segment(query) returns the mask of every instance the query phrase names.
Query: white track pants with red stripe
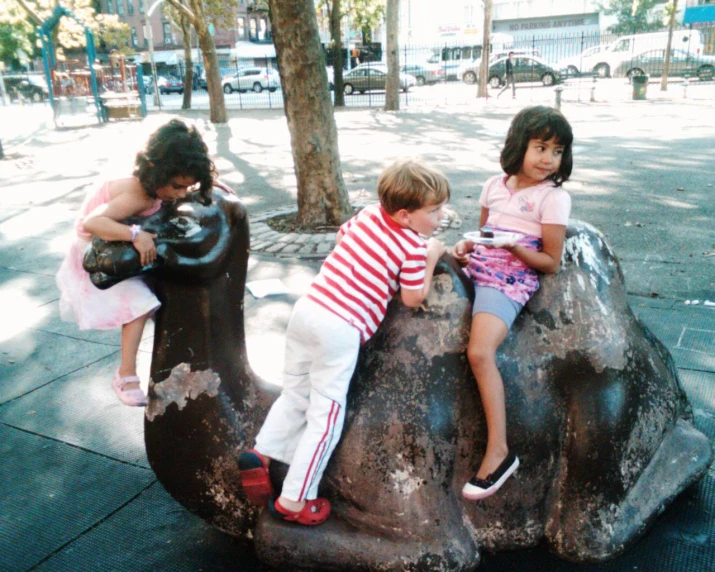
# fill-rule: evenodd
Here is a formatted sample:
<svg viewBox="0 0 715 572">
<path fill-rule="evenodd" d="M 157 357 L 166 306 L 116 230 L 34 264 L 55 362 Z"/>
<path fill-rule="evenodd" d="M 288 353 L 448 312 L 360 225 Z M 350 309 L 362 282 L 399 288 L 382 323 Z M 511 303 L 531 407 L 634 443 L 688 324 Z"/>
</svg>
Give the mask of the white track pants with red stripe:
<svg viewBox="0 0 715 572">
<path fill-rule="evenodd" d="M 306 298 L 301 298 L 296 304 L 287 329 L 283 388 L 280 396 L 273 405 L 256 439 L 256 449 L 262 454 L 290 465 L 281 493 L 287 499 L 297 501 L 316 498 L 319 484 L 328 461 L 339 440 L 343 426 L 347 391 L 356 365 L 360 344 L 360 331 L 318 304 Z"/>
</svg>

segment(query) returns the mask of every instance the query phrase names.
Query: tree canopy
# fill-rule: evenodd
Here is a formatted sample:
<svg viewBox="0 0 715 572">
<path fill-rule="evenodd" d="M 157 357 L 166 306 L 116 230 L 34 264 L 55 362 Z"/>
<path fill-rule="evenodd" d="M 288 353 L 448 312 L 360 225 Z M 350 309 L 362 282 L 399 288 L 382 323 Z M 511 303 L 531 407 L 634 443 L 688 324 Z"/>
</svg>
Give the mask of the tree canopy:
<svg viewBox="0 0 715 572">
<path fill-rule="evenodd" d="M 127 47 L 130 39 L 130 31 L 128 26 L 120 21 L 117 15 L 103 14 L 96 12 L 94 0 L 63 0 L 61 5 L 70 11 L 95 33 L 95 38 L 111 47 L 122 49 Z M 0 24 L 15 24 L 19 20 L 32 30 L 50 16 L 59 0 L 0 0 Z M 63 49 L 78 49 L 85 46 L 85 35 L 82 26 L 70 18 L 61 18 L 55 37 L 56 47 L 59 51 Z"/>
<path fill-rule="evenodd" d="M 609 31 L 616 34 L 629 34 L 652 31 L 664 28 L 662 19 L 653 20 L 649 17 L 655 6 L 661 3 L 657 0 L 609 0 L 600 6 L 606 15 L 615 15 L 618 21 L 615 25 L 609 27 Z"/>
</svg>

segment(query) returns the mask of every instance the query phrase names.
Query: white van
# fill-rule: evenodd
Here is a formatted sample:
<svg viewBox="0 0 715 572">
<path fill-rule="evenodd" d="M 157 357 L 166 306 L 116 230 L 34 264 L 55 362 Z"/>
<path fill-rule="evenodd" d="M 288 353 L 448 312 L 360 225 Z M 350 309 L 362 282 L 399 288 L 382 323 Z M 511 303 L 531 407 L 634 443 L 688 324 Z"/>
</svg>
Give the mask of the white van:
<svg viewBox="0 0 715 572">
<path fill-rule="evenodd" d="M 481 57 L 482 51 L 482 47 L 481 43 L 476 43 L 474 37 L 470 37 L 471 42 L 457 41 L 451 42 L 439 48 L 435 48 L 433 55 L 426 60 L 426 65 L 439 66 L 442 70 L 446 80 L 451 80 L 458 79 L 458 71 L 461 65 L 467 62 L 473 62 Z M 513 45 L 513 37 L 507 34 L 496 32 L 491 34 L 490 44 L 492 53 L 504 51 L 510 49 Z"/>
<path fill-rule="evenodd" d="M 591 48 L 576 58 L 580 61 L 580 72 L 594 72 L 600 77 L 610 77 L 611 73 L 622 61 L 629 59 L 651 50 L 662 50 L 667 49 L 668 31 L 638 34 L 623 36 L 611 43 L 601 47 L 597 50 Z M 702 33 L 698 30 L 679 30 L 673 32 L 672 41 L 672 49 L 677 49 L 695 55 L 700 55 L 703 48 Z"/>
</svg>

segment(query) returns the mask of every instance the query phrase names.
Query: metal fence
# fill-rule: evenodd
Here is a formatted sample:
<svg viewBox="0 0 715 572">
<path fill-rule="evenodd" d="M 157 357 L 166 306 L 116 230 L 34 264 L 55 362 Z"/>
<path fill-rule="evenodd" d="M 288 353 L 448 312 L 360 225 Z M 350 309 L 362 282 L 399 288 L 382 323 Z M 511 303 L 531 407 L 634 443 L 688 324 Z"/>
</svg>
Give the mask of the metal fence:
<svg viewBox="0 0 715 572">
<path fill-rule="evenodd" d="M 664 70 L 667 30 L 653 33 L 620 35 L 579 33 L 571 35 L 518 37 L 508 44 L 492 44 L 488 54 L 490 62 L 487 80 L 492 94 L 497 95 L 505 84 L 505 60 L 509 51 L 513 52 L 514 78 L 520 95 L 527 90 L 532 100 L 553 99 L 553 86 L 562 85 L 587 98 L 593 98 L 595 77 L 601 87 L 626 88 L 634 75 L 660 76 Z M 483 50 L 478 41 L 457 43 L 449 42 L 438 45 L 405 45 L 400 48 L 401 75 L 414 77 L 403 80 L 402 105 L 448 105 L 468 101 L 476 96 L 476 86 Z M 277 67 L 274 61 L 264 59 L 239 61 L 226 58 L 218 60 L 227 107 L 237 109 L 270 109 L 284 107 Z M 673 35 L 669 77 L 676 82 L 688 78 L 694 83 L 712 81 L 715 62 L 715 27 L 677 30 Z M 345 62 L 344 78 L 346 93 L 346 106 L 379 107 L 384 105 L 384 63 L 366 56 L 367 63 L 352 59 Z M 208 98 L 203 80 L 196 78 L 192 108 L 208 108 Z M 168 108 L 181 107 L 181 94 L 164 94 L 161 104 Z M 245 84 L 237 82 L 236 76 L 249 68 L 263 69 Z M 329 82 L 334 70 L 328 67 Z M 274 83 L 265 78 L 274 74 Z M 179 66 L 175 73 L 184 74 Z"/>
</svg>

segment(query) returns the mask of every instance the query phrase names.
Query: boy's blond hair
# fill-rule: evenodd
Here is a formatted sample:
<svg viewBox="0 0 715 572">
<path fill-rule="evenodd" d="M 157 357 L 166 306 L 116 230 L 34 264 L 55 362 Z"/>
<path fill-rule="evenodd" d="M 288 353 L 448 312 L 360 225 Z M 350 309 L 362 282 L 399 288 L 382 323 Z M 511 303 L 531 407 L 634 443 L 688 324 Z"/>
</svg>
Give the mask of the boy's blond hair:
<svg viewBox="0 0 715 572">
<path fill-rule="evenodd" d="M 414 159 L 403 159 L 397 161 L 385 169 L 378 179 L 377 192 L 381 204 L 387 213 L 392 214 L 402 209 L 412 212 L 427 205 L 443 203 L 449 200 L 451 192 L 448 180 L 442 173 Z"/>
</svg>

